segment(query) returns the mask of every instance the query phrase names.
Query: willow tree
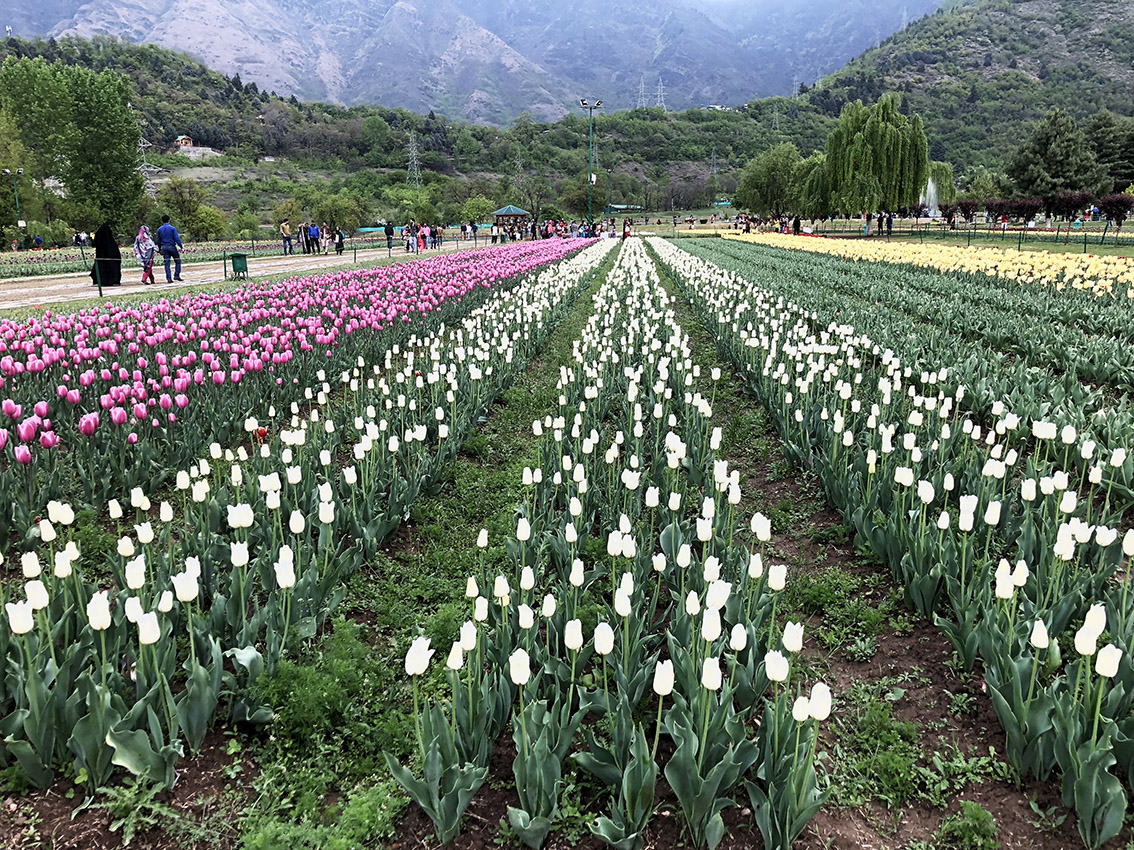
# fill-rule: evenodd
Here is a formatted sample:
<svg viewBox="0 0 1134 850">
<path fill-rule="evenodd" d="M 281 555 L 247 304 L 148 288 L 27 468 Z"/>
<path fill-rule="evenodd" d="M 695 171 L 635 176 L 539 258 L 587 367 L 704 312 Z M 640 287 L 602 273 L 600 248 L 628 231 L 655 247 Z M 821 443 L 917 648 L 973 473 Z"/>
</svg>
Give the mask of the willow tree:
<svg viewBox="0 0 1134 850">
<path fill-rule="evenodd" d="M 831 189 L 826 162 L 826 154 L 817 152 L 806 158 L 799 161 L 793 172 L 794 193 L 797 200 L 797 209 L 800 215 L 813 221 L 817 219 L 825 219 L 833 214 L 835 207 L 832 198 Z"/>
<path fill-rule="evenodd" d="M 957 193 L 952 165 L 947 162 L 933 161 L 929 163 L 928 178 L 933 180 L 937 193 L 938 204 L 953 204 L 957 199 Z"/>
<path fill-rule="evenodd" d="M 833 200 L 845 214 L 879 210 L 893 210 L 917 202 L 927 183 L 929 174 L 928 143 L 920 116 L 909 117 L 901 113 L 897 94 L 885 94 L 873 107 L 858 101 L 845 105 L 835 128 L 828 138 L 826 149 L 827 174 Z"/>
</svg>

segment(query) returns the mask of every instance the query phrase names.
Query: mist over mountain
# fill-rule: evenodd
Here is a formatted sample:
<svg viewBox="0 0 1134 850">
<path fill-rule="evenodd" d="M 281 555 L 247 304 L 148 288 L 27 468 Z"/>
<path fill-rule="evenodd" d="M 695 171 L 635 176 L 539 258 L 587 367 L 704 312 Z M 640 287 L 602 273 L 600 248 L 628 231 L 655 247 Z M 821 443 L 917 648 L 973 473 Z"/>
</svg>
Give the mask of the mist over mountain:
<svg viewBox="0 0 1134 850">
<path fill-rule="evenodd" d="M 785 3 L 780 0 L 709 0 L 695 5 L 668 0 L 618 6 L 597 0 L 567 0 L 554 4 L 498 0 L 135 0 L 41 0 L 29 8 L 27 0 L 0 0 L 0 15 L 17 35 L 112 35 L 186 51 L 216 69 L 282 95 L 347 104 L 378 103 L 425 112 L 433 110 L 482 123 L 504 124 L 525 110 L 538 120 L 553 120 L 569 112 L 581 96 L 603 99 L 609 108 L 633 108 L 642 100 L 676 109 L 713 104 L 740 105 L 758 96 L 786 95 L 799 83 L 810 84 L 909 23 L 940 7 L 945 0 L 834 0 L 818 4 Z"/>
</svg>

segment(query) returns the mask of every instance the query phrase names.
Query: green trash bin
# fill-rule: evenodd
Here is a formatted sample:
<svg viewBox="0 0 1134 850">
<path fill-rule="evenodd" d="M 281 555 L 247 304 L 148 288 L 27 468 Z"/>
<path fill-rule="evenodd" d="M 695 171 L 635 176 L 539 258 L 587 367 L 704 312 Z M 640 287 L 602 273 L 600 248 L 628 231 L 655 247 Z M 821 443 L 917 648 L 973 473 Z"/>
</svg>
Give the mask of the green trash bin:
<svg viewBox="0 0 1134 850">
<path fill-rule="evenodd" d="M 244 253 L 234 253 L 230 255 L 232 272 L 231 279 L 248 279 L 248 255 Z"/>
</svg>

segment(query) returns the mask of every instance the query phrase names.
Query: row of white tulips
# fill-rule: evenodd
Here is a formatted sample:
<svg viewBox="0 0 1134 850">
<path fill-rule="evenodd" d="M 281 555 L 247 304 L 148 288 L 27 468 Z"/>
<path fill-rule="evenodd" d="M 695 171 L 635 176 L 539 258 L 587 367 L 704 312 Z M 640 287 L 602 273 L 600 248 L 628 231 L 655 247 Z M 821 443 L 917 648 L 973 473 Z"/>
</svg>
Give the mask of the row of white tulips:
<svg viewBox="0 0 1134 850">
<path fill-rule="evenodd" d="M 614 270 L 595 294 L 593 312 L 574 349 L 574 365 L 562 367 L 557 409 L 533 424 L 538 459 L 523 472 L 515 536 L 506 542 L 515 573 L 469 577 L 470 616 L 445 658 L 453 692 L 449 705 L 430 705 L 419 715 L 419 741 L 426 774 L 424 782 L 389 758 L 393 773 L 434 820 L 442 842 L 456 837 L 464 808 L 484 779 L 491 745 L 511 715 L 520 806 L 509 810 L 510 824 L 529 846 L 540 847 L 557 819 L 562 764 L 567 755 L 610 787 L 611 812 L 594 823 L 593 833 L 615 847 L 642 848 L 652 811 L 662 733 L 674 748 L 663 770 L 680 803 L 693 843 L 714 848 L 725 833 L 721 812 L 732 804 L 734 788 L 744 782 L 767 846 L 788 848 L 821 803 L 813 765 L 817 728 L 831 711 L 831 691 L 819 682 L 807 694 L 791 683 L 791 656 L 803 650 L 803 626 L 776 624 L 776 599 L 787 578 L 783 564 L 764 566 L 772 530 L 766 516 L 739 517 L 740 474 L 718 455 L 722 431 L 712 425 L 712 388 L 720 373 L 702 374 L 642 243 L 632 239 L 623 246 Z M 415 679 L 426 671 L 433 651 L 422 637 L 407 652 L 406 672 Z M 576 732 L 588 712 L 600 715 L 611 743 L 587 732 L 573 748 Z M 651 687 L 658 706 L 653 730 L 633 722 Z M 749 529 L 756 549 L 739 545 Z"/>
<path fill-rule="evenodd" d="M 1118 756 L 1133 780 L 1134 667 L 1130 659 L 1134 604 L 1128 593 L 1134 531 L 1122 531 L 1130 502 L 1115 495 L 1114 484 L 1129 480 L 1126 446 L 1101 446 L 1069 424 L 1025 418 L 997 401 L 990 422 L 965 408 L 965 379 L 947 363 L 917 372 L 904 365 L 901 352 L 883 348 L 864 335 L 658 239 L 652 244 L 716 334 L 754 393 L 768 408 L 794 460 L 816 470 L 831 500 L 863 539 L 888 563 L 912 605 L 943 628 L 969 669 L 981 658 L 995 706 L 1008 735 L 1006 753 L 1017 768 L 1045 778 L 1057 764 L 1064 774 L 1064 803 L 1077 807 L 1083 841 L 1094 848 L 1117 832 L 1126 803 L 1125 792 L 1110 770 Z M 1084 622 L 1075 633 L 1076 660 L 1063 666 L 1057 637 L 1072 634 L 1074 621 Z M 1099 651 L 1098 640 L 1108 631 L 1111 643 Z"/>
</svg>

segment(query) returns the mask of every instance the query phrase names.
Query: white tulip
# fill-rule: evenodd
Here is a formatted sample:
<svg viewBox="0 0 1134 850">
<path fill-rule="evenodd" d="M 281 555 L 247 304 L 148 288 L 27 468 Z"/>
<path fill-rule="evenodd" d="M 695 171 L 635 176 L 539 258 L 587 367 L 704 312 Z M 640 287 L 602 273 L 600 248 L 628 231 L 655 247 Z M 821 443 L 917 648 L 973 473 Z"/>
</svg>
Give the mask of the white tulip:
<svg viewBox="0 0 1134 850">
<path fill-rule="evenodd" d="M 564 637 L 565 646 L 572 651 L 578 651 L 583 645 L 583 637 L 580 619 L 572 619 L 565 624 Z"/>
<path fill-rule="evenodd" d="M 746 648 L 748 636 L 747 631 L 743 624 L 737 622 L 733 627 L 730 633 L 729 646 L 735 652 L 741 652 Z"/>
<path fill-rule="evenodd" d="M 1108 678 L 1112 678 L 1117 674 L 1119 663 L 1122 657 L 1122 650 L 1117 647 L 1113 644 L 1108 644 L 1099 651 L 1096 661 L 1095 669 L 1097 674 L 1102 677 Z"/>
<path fill-rule="evenodd" d="M 93 594 L 86 606 L 86 612 L 91 628 L 96 631 L 108 629 L 112 622 L 107 591 L 103 590 Z"/>
<path fill-rule="evenodd" d="M 1048 649 L 1050 642 L 1049 635 L 1045 623 L 1041 620 L 1035 620 L 1029 641 L 1033 648 L 1038 649 Z"/>
<path fill-rule="evenodd" d="M 720 689 L 723 679 L 722 672 L 718 658 L 714 657 L 709 657 L 704 659 L 702 669 L 701 683 L 704 688 L 711 691 L 716 691 Z"/>
<path fill-rule="evenodd" d="M 769 567 L 768 574 L 768 586 L 770 590 L 777 591 L 783 590 L 786 583 L 786 575 L 787 567 L 783 564 L 774 564 Z"/>
<path fill-rule="evenodd" d="M 819 722 L 823 722 L 829 717 L 832 706 L 832 696 L 830 688 L 824 683 L 818 682 L 813 685 L 809 700 L 811 718 Z"/>
<path fill-rule="evenodd" d="M 186 572 L 172 575 L 171 579 L 178 601 L 183 603 L 192 602 L 197 598 L 199 590 L 198 582 L 196 577 Z"/>
<path fill-rule="evenodd" d="M 10 628 L 13 634 L 18 635 L 28 634 L 34 627 L 34 614 L 30 603 L 25 601 L 15 603 L 9 602 L 5 604 Z"/>
<path fill-rule="evenodd" d="M 521 648 L 514 651 L 509 658 L 509 674 L 512 682 L 516 685 L 521 687 L 527 684 L 530 680 L 531 676 L 530 659 L 527 652 Z"/>
<path fill-rule="evenodd" d="M 800 695 L 793 703 L 792 712 L 793 719 L 797 722 L 802 723 L 809 719 L 810 715 L 810 702 L 808 697 Z"/>
<path fill-rule="evenodd" d="M 675 676 L 672 660 L 659 660 L 656 665 L 653 680 L 653 691 L 660 697 L 665 697 L 670 695 L 673 691 Z"/>
<path fill-rule="evenodd" d="M 157 614 L 154 610 L 142 614 L 137 623 L 139 631 L 139 643 L 142 645 L 151 645 L 157 642 L 161 636 L 161 629 Z"/>
<path fill-rule="evenodd" d="M 418 637 L 412 642 L 405 659 L 405 671 L 407 675 L 414 676 L 423 674 L 428 667 L 429 662 L 435 651 L 430 648 L 430 639 L 426 637 Z"/>
<path fill-rule="evenodd" d="M 29 581 L 25 582 L 25 594 L 29 603 L 34 611 L 38 611 L 47 607 L 49 603 L 49 597 L 45 586 L 41 580 L 34 579 Z"/>
<path fill-rule="evenodd" d="M 782 682 L 787 679 L 789 671 L 789 663 L 782 653 L 777 650 L 774 650 L 767 653 L 764 660 L 766 673 L 770 681 L 777 682 Z"/>
<path fill-rule="evenodd" d="M 595 651 L 600 655 L 605 656 L 609 654 L 613 651 L 615 637 L 612 627 L 608 624 L 604 622 L 597 623 L 594 634 Z"/>
<path fill-rule="evenodd" d="M 233 566 L 239 568 L 246 566 L 249 562 L 249 551 L 247 542 L 233 542 L 230 546 L 230 561 Z"/>
<path fill-rule="evenodd" d="M 518 616 L 520 628 L 526 630 L 531 629 L 534 625 L 534 611 L 526 604 L 521 604 L 518 608 Z"/>
<path fill-rule="evenodd" d="M 782 642 L 784 647 L 788 652 L 795 653 L 799 652 L 802 647 L 804 628 L 802 624 L 789 621 L 785 624 Z"/>
<path fill-rule="evenodd" d="M 137 590 L 144 586 L 146 578 L 146 565 L 144 555 L 140 555 L 125 564 L 124 570 L 127 587 L 133 590 Z"/>
</svg>

